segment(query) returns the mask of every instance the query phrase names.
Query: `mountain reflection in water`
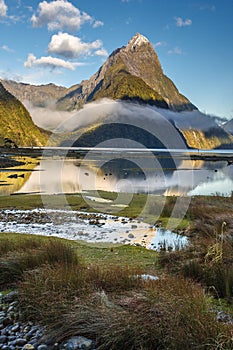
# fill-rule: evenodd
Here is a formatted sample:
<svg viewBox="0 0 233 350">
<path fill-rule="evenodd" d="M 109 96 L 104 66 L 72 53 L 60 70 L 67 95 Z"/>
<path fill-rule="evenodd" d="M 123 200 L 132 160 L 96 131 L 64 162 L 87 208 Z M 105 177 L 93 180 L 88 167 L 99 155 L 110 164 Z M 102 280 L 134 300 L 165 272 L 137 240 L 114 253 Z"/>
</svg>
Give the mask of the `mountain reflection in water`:
<svg viewBox="0 0 233 350">
<path fill-rule="evenodd" d="M 23 174 L 23 169 L 19 170 L 15 167 L 10 169 L 10 173 L 6 176 L 6 169 L 0 171 L 0 194 L 19 193 L 44 193 L 48 194 L 59 193 L 75 193 L 92 190 L 101 190 L 117 192 L 158 194 L 163 195 L 210 195 L 217 194 L 230 196 L 233 191 L 233 166 L 226 161 L 219 160 L 215 161 L 194 160 L 170 157 L 168 156 L 157 158 L 147 153 L 127 155 L 127 159 L 117 154 L 114 155 L 103 152 L 83 159 L 72 157 L 63 158 L 58 156 L 54 157 L 47 157 L 43 159 L 35 159 L 40 162 L 36 167 L 32 166 L 30 177 L 27 167 L 27 174 L 23 177 L 17 177 L 9 179 L 9 174 Z"/>
</svg>

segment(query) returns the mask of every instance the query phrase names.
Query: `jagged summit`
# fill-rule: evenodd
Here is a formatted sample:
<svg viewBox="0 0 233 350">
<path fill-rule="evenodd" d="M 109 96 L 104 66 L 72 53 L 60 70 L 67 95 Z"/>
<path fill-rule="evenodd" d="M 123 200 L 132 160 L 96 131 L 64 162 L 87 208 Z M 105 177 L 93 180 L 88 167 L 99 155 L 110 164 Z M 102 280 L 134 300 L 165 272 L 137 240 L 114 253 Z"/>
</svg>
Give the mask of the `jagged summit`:
<svg viewBox="0 0 233 350">
<path fill-rule="evenodd" d="M 69 106 L 70 109 L 82 107 L 84 103 L 106 97 L 108 98 L 133 101 L 141 103 L 148 103 L 163 108 L 168 108 L 175 111 L 192 110 L 196 108 L 185 96 L 181 95 L 172 81 L 164 74 L 158 57 L 153 46 L 145 36 L 137 32 L 129 41 L 127 45 L 113 51 L 106 61 L 94 75 L 90 79 L 83 82 L 77 86 L 69 93 L 58 101 L 59 108 L 65 109 Z"/>
<path fill-rule="evenodd" d="M 157 54 L 153 46 L 145 36 L 137 32 L 129 41 L 127 45 L 113 51 L 105 62 L 91 78 L 69 88 L 70 89 L 58 88 L 54 97 L 57 101 L 57 108 L 67 110 L 79 109 L 86 103 L 102 98 L 108 98 L 120 100 L 126 100 L 141 103 L 154 105 L 161 108 L 167 108 L 176 111 L 192 110 L 196 108 L 188 99 L 179 92 L 175 85 L 164 73 Z M 44 99 L 38 88 L 33 90 L 35 94 L 30 93 L 30 99 L 33 96 L 37 97 L 37 104 L 42 104 Z M 47 93 L 53 90 L 50 86 L 45 86 L 43 91 Z M 22 90 L 26 90 L 26 86 L 21 86 Z"/>
<path fill-rule="evenodd" d="M 140 46 L 146 43 L 146 44 L 150 43 L 148 39 L 146 37 L 139 33 L 136 33 L 130 40 L 127 45 L 126 48 L 130 49 L 134 49 L 138 46 Z"/>
</svg>

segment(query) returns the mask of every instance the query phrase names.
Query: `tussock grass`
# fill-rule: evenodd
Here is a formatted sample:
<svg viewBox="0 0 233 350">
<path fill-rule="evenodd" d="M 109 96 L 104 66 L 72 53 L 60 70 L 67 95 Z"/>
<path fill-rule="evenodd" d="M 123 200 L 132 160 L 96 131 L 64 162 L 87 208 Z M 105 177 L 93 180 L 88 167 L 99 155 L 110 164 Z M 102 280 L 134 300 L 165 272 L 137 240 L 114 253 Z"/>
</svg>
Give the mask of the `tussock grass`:
<svg viewBox="0 0 233 350">
<path fill-rule="evenodd" d="M 85 302 L 77 303 L 71 311 L 62 315 L 52 323 L 49 329 L 49 337 L 51 341 L 56 337 L 59 341 L 64 341 L 71 336 L 79 334 L 96 340 L 98 350 L 115 350 L 124 349 L 135 350 L 142 349 L 146 350 L 163 349 L 192 349 L 196 348 L 203 349 L 230 349 L 231 344 L 230 327 L 218 323 L 214 314 L 209 308 L 200 286 L 180 278 L 167 277 L 157 281 L 143 282 L 141 292 L 135 291 L 117 297 L 110 294 L 106 295 L 109 299 L 103 304 L 102 300 L 85 299 Z"/>
<path fill-rule="evenodd" d="M 216 197 L 215 200 L 207 198 L 198 199 L 198 198 L 193 199 L 188 214 L 192 220 L 188 230 L 191 244 L 187 248 L 182 251 L 175 251 L 168 254 L 165 252 L 161 252 L 158 258 L 160 266 L 165 267 L 171 272 L 181 273 L 184 276 L 199 282 L 217 298 L 226 298 L 231 305 L 233 301 L 233 207 L 232 198 L 228 198 Z"/>
<path fill-rule="evenodd" d="M 65 266 L 70 266 L 74 264 L 78 264 L 78 259 L 76 253 L 69 244 L 66 243 L 61 240 L 51 239 L 47 239 L 43 240 L 38 238 L 26 238 L 22 237 L 18 241 L 8 238 L 0 240 L 1 253 L 0 258 L 0 288 L 15 286 L 19 281 L 23 279 L 23 275 L 25 272 L 39 267 L 45 265 L 55 266 L 57 264 L 62 264 Z"/>
<path fill-rule="evenodd" d="M 232 325 L 218 322 L 214 311 L 213 302 L 208 293 L 212 293 L 215 298 L 224 298 L 229 311 L 232 305 L 233 279 L 233 237 L 233 203 L 231 198 L 225 199 L 217 198 L 196 198 L 192 200 L 190 208 L 185 218 L 191 220 L 190 235 L 190 245 L 184 249 L 170 252 L 164 251 L 158 253 L 138 247 L 90 244 L 66 241 L 53 238 L 5 234 L 0 234 L 0 280 L 1 288 L 16 287 L 19 291 L 19 298 L 23 319 L 35 321 L 47 326 L 49 340 L 64 341 L 72 336 L 79 335 L 87 336 L 95 341 L 97 350 L 117 350 L 121 349 L 134 350 L 170 350 L 185 349 L 228 350 L 233 348 Z M 157 281 L 146 281 L 139 277 L 143 272 L 159 276 Z M 172 210 L 175 199 L 170 199 L 162 215 L 168 215 Z M 140 195 L 135 201 L 137 208 L 131 212 L 136 213 L 140 205 Z M 75 208 L 75 198 L 69 197 L 73 203 Z M 130 216 L 129 208 L 126 214 Z"/>
<path fill-rule="evenodd" d="M 141 285 L 141 279 L 135 277 L 140 271 L 135 268 L 110 266 L 106 267 L 91 266 L 82 264 L 76 264 L 70 265 L 58 264 L 55 266 L 48 265 L 36 270 L 27 272 L 24 276 L 24 281 L 20 284 L 19 291 L 23 314 L 27 319 L 40 321 L 45 320 L 49 322 L 55 318 L 62 316 L 64 311 L 72 307 L 76 301 L 81 299 L 88 300 L 95 293 L 105 291 L 112 293 L 120 293 L 134 289 Z"/>
<path fill-rule="evenodd" d="M 0 237 L 0 258 L 10 253 L 11 252 L 22 252 L 39 248 L 42 244 L 41 239 L 38 237 L 28 236 L 24 235 L 18 236 L 17 234 L 17 238 L 12 234 L 6 234 L 2 233 Z"/>
</svg>

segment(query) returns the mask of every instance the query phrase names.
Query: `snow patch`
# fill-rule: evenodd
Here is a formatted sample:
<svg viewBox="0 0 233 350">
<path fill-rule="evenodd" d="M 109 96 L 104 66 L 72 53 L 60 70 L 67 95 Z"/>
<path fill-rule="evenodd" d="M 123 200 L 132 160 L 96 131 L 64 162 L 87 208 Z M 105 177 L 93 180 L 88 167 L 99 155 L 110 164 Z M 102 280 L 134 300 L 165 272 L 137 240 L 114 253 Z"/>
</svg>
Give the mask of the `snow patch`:
<svg viewBox="0 0 233 350">
<path fill-rule="evenodd" d="M 141 46 L 142 44 L 149 43 L 149 41 L 146 37 L 139 33 L 138 33 L 129 41 L 128 46 L 135 48 L 137 46 Z"/>
</svg>

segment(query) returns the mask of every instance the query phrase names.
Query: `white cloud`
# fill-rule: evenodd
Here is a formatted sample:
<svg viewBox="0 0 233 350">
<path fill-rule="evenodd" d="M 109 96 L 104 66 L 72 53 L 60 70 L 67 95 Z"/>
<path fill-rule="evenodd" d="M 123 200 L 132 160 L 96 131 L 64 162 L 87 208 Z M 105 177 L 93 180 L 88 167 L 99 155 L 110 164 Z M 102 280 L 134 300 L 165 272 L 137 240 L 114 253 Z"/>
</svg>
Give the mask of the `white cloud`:
<svg viewBox="0 0 233 350">
<path fill-rule="evenodd" d="M 217 11 L 216 10 L 216 6 L 215 5 L 211 5 L 205 4 L 206 5 L 202 5 L 198 8 L 201 10 L 207 10 L 213 12 Z"/>
<path fill-rule="evenodd" d="M 190 19 L 186 19 L 184 20 L 180 17 L 175 17 L 176 22 L 176 26 L 178 27 L 182 27 L 189 26 L 192 24 L 192 20 Z"/>
<path fill-rule="evenodd" d="M 63 68 L 71 70 L 75 70 L 75 67 L 79 65 L 84 65 L 80 63 L 74 63 L 57 58 L 56 58 L 49 56 L 45 57 L 37 58 L 32 54 L 29 54 L 27 60 L 24 64 L 25 67 L 30 68 L 34 66 L 40 66 L 42 67 L 54 69 L 55 68 Z"/>
<path fill-rule="evenodd" d="M 168 43 L 161 41 L 159 41 L 155 43 L 154 46 L 155 48 L 163 46 L 166 46 L 167 44 Z"/>
<path fill-rule="evenodd" d="M 162 42 L 156 42 L 156 45 L 155 43 L 154 47 L 158 47 L 162 46 Z"/>
<path fill-rule="evenodd" d="M 143 2 L 143 0 L 122 0 L 120 1 L 124 3 L 125 1 L 125 3 L 134 1 L 135 2 L 140 2 L 138 3 Z"/>
<path fill-rule="evenodd" d="M 13 80 L 19 82 L 23 81 L 22 80 L 22 76 L 14 73 L 15 72 L 13 72 L 9 70 L 5 71 L 0 71 L 0 79 L 7 80 Z"/>
<path fill-rule="evenodd" d="M 1 49 L 7 52 L 14 52 L 14 50 L 10 49 L 7 45 L 3 45 L 2 44 Z"/>
<path fill-rule="evenodd" d="M 168 54 L 175 54 L 179 55 L 183 54 L 182 48 L 181 50 L 179 47 L 176 47 L 168 51 Z"/>
<path fill-rule="evenodd" d="M 66 33 L 59 32 L 58 34 L 52 36 L 51 41 L 48 47 L 48 52 L 68 58 L 76 58 L 82 55 L 88 56 L 89 55 L 94 54 L 99 55 L 106 56 L 107 54 L 106 50 L 103 48 L 103 44 L 101 40 L 97 40 L 90 43 L 82 42 L 80 38 Z"/>
<path fill-rule="evenodd" d="M 128 17 L 125 23 L 127 24 L 125 25 L 130 25 L 131 24 L 133 20 L 132 21 L 132 17 Z"/>
<path fill-rule="evenodd" d="M 95 50 L 95 55 L 98 56 L 108 56 L 108 52 L 103 48 L 100 49 L 96 51 Z"/>
<path fill-rule="evenodd" d="M 104 25 L 105 24 L 101 21 L 98 21 L 98 20 L 94 22 L 93 27 L 94 28 L 96 28 Z"/>
<path fill-rule="evenodd" d="M 34 27 L 40 27 L 46 24 L 49 30 L 61 30 L 64 28 L 71 30 L 79 30 L 82 25 L 86 22 L 93 23 L 93 18 L 84 12 L 79 12 L 81 11 L 67 0 L 56 0 L 58 1 L 53 1 L 49 3 L 46 1 L 40 2 L 37 11 L 38 15 L 37 17 L 34 13 L 31 19 Z"/>
<path fill-rule="evenodd" d="M 0 17 L 6 17 L 7 13 L 7 10 L 8 8 L 4 1 L 5 0 L 0 0 Z"/>
</svg>

